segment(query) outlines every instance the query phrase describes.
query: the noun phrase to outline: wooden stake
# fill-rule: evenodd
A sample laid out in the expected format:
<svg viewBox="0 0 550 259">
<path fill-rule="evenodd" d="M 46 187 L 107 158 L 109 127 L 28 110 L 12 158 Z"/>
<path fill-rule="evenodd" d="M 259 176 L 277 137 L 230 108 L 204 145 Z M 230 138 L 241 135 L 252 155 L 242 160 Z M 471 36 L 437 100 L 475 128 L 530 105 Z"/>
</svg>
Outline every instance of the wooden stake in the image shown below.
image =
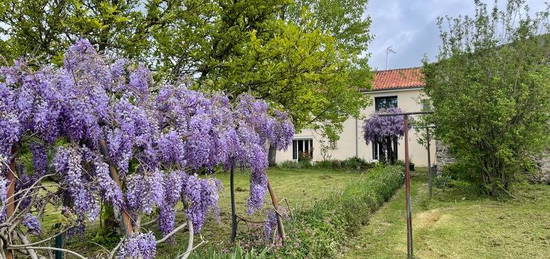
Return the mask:
<svg viewBox="0 0 550 259">
<path fill-rule="evenodd" d="M 284 244 L 285 236 L 284 225 L 283 227 L 281 215 L 278 213 L 280 212 L 279 208 L 279 204 L 274 192 L 270 184 L 269 179 L 267 179 L 267 186 L 269 191 L 273 206 L 275 208 L 277 217 L 277 223 L 279 236 Z"/>
</svg>

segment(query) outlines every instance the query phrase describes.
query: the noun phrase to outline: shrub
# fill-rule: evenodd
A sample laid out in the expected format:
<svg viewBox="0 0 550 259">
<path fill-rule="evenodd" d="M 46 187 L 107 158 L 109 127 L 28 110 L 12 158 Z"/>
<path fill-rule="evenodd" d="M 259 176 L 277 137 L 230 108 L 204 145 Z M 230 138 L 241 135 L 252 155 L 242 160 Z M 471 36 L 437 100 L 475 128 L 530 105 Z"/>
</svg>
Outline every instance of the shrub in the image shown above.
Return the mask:
<svg viewBox="0 0 550 259">
<path fill-rule="evenodd" d="M 313 166 L 311 162 L 309 161 L 285 161 L 283 162 L 278 164 L 277 167 L 280 168 L 291 169 L 295 169 L 312 168 Z"/>
<path fill-rule="evenodd" d="M 405 162 L 402 160 L 398 160 L 395 162 L 395 166 L 396 165 L 402 166 L 402 168 L 405 168 Z M 415 164 L 413 162 L 409 162 L 409 167 L 410 171 L 415 171 Z"/>
<path fill-rule="evenodd" d="M 240 246 L 236 246 L 233 251 L 227 253 L 225 252 L 221 252 L 217 249 L 211 248 L 205 251 L 200 252 L 191 254 L 189 258 L 198 259 L 202 258 L 217 259 L 259 259 L 268 258 L 268 250 L 269 249 L 265 248 L 261 250 L 257 250 L 253 248 L 249 250 L 244 249 Z"/>
<path fill-rule="evenodd" d="M 348 238 L 356 233 L 360 226 L 367 223 L 370 215 L 392 196 L 395 191 L 402 185 L 404 175 L 400 166 L 385 166 L 372 169 L 363 178 L 348 185 L 340 195 L 333 195 L 328 198 L 316 202 L 313 207 L 307 210 L 295 213 L 294 218 L 288 223 L 288 232 L 291 243 L 281 249 L 281 257 L 315 258 L 335 257 Z"/>
<path fill-rule="evenodd" d="M 375 165 L 374 163 L 370 163 L 363 159 L 356 157 L 352 157 L 341 162 L 341 167 L 348 169 L 359 170 L 364 170 L 369 169 L 374 167 Z"/>
<path fill-rule="evenodd" d="M 309 168 L 332 169 L 342 169 L 351 170 L 364 171 L 375 167 L 375 163 L 370 163 L 363 159 L 357 157 L 353 157 L 345 160 L 325 160 L 312 163 L 308 160 L 292 161 L 286 161 L 279 164 L 278 165 L 279 168 L 295 169 L 304 168 Z"/>
</svg>

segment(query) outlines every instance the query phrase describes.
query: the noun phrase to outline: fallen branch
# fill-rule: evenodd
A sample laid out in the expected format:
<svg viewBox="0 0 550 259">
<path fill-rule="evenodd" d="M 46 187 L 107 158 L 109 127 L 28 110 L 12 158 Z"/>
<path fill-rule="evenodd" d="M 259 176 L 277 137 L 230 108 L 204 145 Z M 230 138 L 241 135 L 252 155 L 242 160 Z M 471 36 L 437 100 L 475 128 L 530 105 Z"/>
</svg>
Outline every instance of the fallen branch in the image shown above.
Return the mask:
<svg viewBox="0 0 550 259">
<path fill-rule="evenodd" d="M 157 243 L 158 244 L 159 244 L 165 241 L 173 235 L 182 229 L 187 226 L 187 223 L 183 223 L 183 224 L 176 228 L 166 235 L 161 239 L 156 241 Z M 190 229 L 192 229 L 192 227 L 190 224 Z"/>
<path fill-rule="evenodd" d="M 29 246 L 24 247 L 28 250 L 28 249 L 39 250 L 47 250 L 56 251 L 60 251 L 74 255 L 79 258 L 86 259 L 88 259 L 87 258 L 71 250 L 61 248 L 49 247 L 43 247 Z M 21 248 L 11 247 L 13 246 L 8 246 L 7 249 L 10 250 L 17 250 Z"/>
<path fill-rule="evenodd" d="M 14 247 L 19 247 L 34 246 L 43 243 L 52 239 L 62 234 L 68 230 L 69 229 L 66 229 L 52 236 L 42 240 L 35 242 L 27 244 L 21 245 L 11 245 L 9 246 L 16 248 Z"/>
<path fill-rule="evenodd" d="M 188 218 L 189 231 L 189 235 L 188 246 L 186 252 L 179 258 L 183 259 L 187 259 L 193 250 L 193 243 L 194 235 L 193 224 L 191 220 L 189 219 Z"/>
<path fill-rule="evenodd" d="M 266 222 L 264 221 L 255 221 L 248 219 L 245 218 L 241 216 L 237 215 L 235 216 L 240 220 L 244 221 L 245 222 L 256 224 L 263 224 Z"/>
<path fill-rule="evenodd" d="M 112 249 L 109 255 L 109 259 L 115 258 L 114 257 L 116 252 L 120 247 L 123 243 L 125 239 L 126 238 L 122 238 L 118 244 Z"/>
</svg>

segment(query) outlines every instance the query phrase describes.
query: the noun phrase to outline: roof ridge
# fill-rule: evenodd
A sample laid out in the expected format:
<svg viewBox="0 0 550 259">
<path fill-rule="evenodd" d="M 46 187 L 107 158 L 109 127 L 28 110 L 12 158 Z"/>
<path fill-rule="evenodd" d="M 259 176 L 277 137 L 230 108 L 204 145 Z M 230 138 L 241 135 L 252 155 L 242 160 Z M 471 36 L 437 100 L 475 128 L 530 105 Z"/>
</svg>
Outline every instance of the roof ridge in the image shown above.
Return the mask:
<svg viewBox="0 0 550 259">
<path fill-rule="evenodd" d="M 417 66 L 415 67 L 409 67 L 401 68 L 397 68 L 382 70 L 374 70 L 373 72 L 377 73 L 380 72 L 389 72 L 393 71 L 406 70 L 421 69 L 423 67 L 421 66 Z"/>
</svg>

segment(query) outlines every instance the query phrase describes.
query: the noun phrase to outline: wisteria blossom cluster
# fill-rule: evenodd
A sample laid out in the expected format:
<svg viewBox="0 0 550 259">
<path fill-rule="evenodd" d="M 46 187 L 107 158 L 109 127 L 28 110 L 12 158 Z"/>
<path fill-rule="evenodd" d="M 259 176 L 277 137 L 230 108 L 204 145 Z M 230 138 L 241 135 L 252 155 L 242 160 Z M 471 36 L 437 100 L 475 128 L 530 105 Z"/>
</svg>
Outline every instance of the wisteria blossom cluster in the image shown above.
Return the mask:
<svg viewBox="0 0 550 259">
<path fill-rule="evenodd" d="M 404 125 L 403 116 L 380 116 L 380 114 L 392 114 L 401 113 L 401 110 L 397 108 L 392 108 L 372 114 L 369 118 L 368 117 L 365 121 L 363 129 L 364 131 L 364 138 L 367 144 L 371 142 L 381 141 L 387 137 L 399 137 L 404 135 Z"/>
<path fill-rule="evenodd" d="M 200 178 L 195 174 L 201 170 L 211 171 L 218 166 L 238 166 L 249 168 L 251 172 L 249 207 L 250 214 L 262 206 L 266 190 L 267 145 L 272 145 L 282 150 L 288 146 L 294 133 L 293 125 L 285 113 L 270 110 L 266 102 L 247 95 L 241 95 L 232 100 L 227 96 L 220 94 L 207 94 L 191 90 L 184 85 L 156 84 L 154 93 L 150 90 L 154 82 L 150 71 L 145 67 L 123 59 L 109 62 L 99 54 L 87 40 L 83 39 L 71 46 L 66 53 L 63 68 L 45 66 L 36 71 L 26 66 L 25 62 L 17 60 L 13 66 L 0 68 L 0 155 L 12 162 L 25 149 L 30 150 L 33 158 L 33 172 L 19 172 L 16 185 L 18 191 L 30 187 L 47 174 L 54 174 L 58 182 L 64 210 L 76 216 L 81 224 L 97 218 L 100 202 L 104 202 L 133 219 L 129 222 L 136 229 L 128 235 L 120 256 L 155 257 L 155 235 L 140 233 L 138 219 L 144 215 L 159 213 L 159 229 L 165 236 L 174 229 L 178 202 L 184 203 L 184 212 L 191 221 L 196 231 L 200 231 L 208 212 L 216 208 L 220 183 L 211 179 Z M 39 233 L 40 227 L 32 214 L 26 214 L 24 224 L 30 232 Z M 3 199 L 7 170 L 2 166 L 0 194 Z M 19 209 L 31 209 L 23 205 Z"/>
</svg>

